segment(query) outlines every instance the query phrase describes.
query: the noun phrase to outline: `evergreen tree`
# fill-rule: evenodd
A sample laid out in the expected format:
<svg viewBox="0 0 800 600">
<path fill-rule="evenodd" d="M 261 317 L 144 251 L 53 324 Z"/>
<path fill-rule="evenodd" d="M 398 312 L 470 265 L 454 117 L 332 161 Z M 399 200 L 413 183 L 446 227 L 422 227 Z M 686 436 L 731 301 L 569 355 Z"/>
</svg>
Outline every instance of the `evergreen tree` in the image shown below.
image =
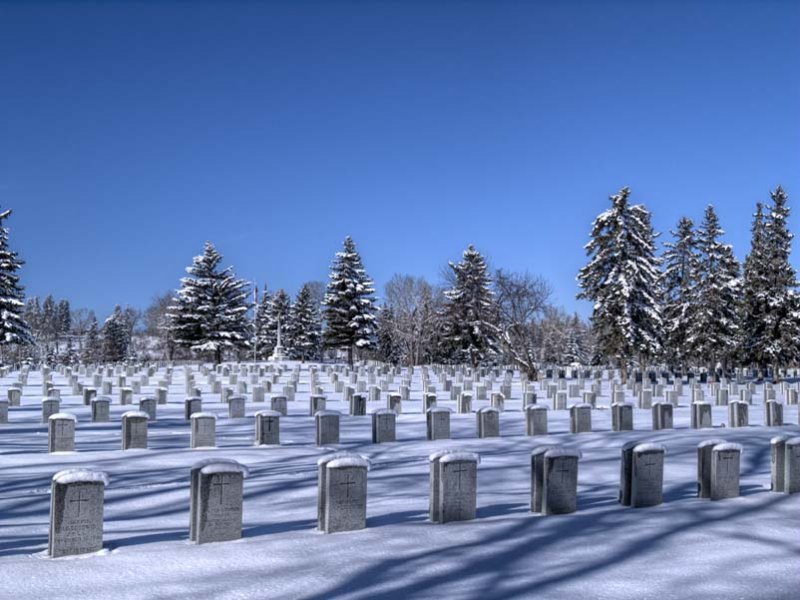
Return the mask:
<svg viewBox="0 0 800 600">
<path fill-rule="evenodd" d="M 275 340 L 268 328 L 270 306 L 272 297 L 268 292 L 265 285 L 261 298 L 257 303 L 254 319 L 254 323 L 256 347 L 256 353 L 258 358 L 268 358 L 274 348 Z"/>
<path fill-rule="evenodd" d="M 57 333 L 58 327 L 57 308 L 55 300 L 50 293 L 44 300 L 42 304 L 41 335 L 43 341 L 45 345 L 45 352 L 50 355 L 51 349 L 51 345 L 54 341 Z"/>
<path fill-rule="evenodd" d="M 318 359 L 321 341 L 321 326 L 319 313 L 310 288 L 307 284 L 304 284 L 299 291 L 292 306 L 286 328 L 290 358 L 306 361 Z"/>
<path fill-rule="evenodd" d="M 585 342 L 585 337 L 581 321 L 576 313 L 565 325 L 565 343 L 563 347 L 561 362 L 566 365 L 574 363 L 585 365 L 589 359 Z"/>
<path fill-rule="evenodd" d="M 453 349 L 453 358 L 460 362 L 468 362 L 474 367 L 497 354 L 499 333 L 497 309 L 485 258 L 470 244 L 462 255 L 462 259 L 458 264 L 449 263 L 453 279 L 453 286 L 445 292 L 445 343 Z"/>
<path fill-rule="evenodd" d="M 767 308 L 767 255 L 764 212 L 762 203 L 757 203 L 751 230 L 751 249 L 744 262 L 743 272 L 742 299 L 740 306 L 740 359 L 746 364 L 751 364 L 763 369 L 766 365 L 765 360 L 766 331 L 765 326 L 765 315 Z"/>
<path fill-rule="evenodd" d="M 376 317 L 377 342 L 376 347 L 376 355 L 379 360 L 386 363 L 396 363 L 401 353 L 397 345 L 395 338 L 395 317 L 394 312 L 390 306 L 385 305 L 379 308 Z"/>
<path fill-rule="evenodd" d="M 84 347 L 82 358 L 83 362 L 88 363 L 96 363 L 101 361 L 103 352 L 102 344 L 100 338 L 98 323 L 93 311 L 89 317 L 89 326 Z"/>
<path fill-rule="evenodd" d="M 278 329 L 280 324 L 281 336 L 281 344 L 285 349 L 291 347 L 290 332 L 290 322 L 291 300 L 288 294 L 282 289 L 278 289 L 272 297 L 267 314 L 267 335 L 265 341 L 271 355 L 278 341 Z"/>
<path fill-rule="evenodd" d="M 128 348 L 130 340 L 128 334 L 125 316 L 120 306 L 116 305 L 113 312 L 105 321 L 102 330 L 102 348 L 103 360 L 107 362 L 117 362 L 125 360 L 127 356 Z"/>
<path fill-rule="evenodd" d="M 739 264 L 733 254 L 731 246 L 722 243 L 719 238 L 725 233 L 720 227 L 718 218 L 712 206 L 706 208 L 703 223 L 698 233 L 698 244 L 699 256 L 696 285 L 693 292 L 695 309 L 688 324 L 688 343 L 699 360 L 706 361 L 711 372 L 715 369 L 718 361 L 722 361 L 723 367 L 727 367 L 727 362 L 734 354 L 738 337 L 737 308 L 739 293 Z"/>
<path fill-rule="evenodd" d="M 181 279 L 181 286 L 176 295 L 175 303 L 168 309 L 177 344 L 190 349 L 195 352 L 212 354 L 216 363 L 220 363 L 224 352 L 239 350 L 249 346 L 250 326 L 247 318 L 248 306 L 248 283 L 235 277 L 232 267 L 218 270 L 222 257 L 210 242 L 206 242 L 203 254 L 194 257 L 192 265 L 186 269 L 189 276 Z"/>
<path fill-rule="evenodd" d="M 662 277 L 664 335 L 664 352 L 667 363 L 675 367 L 680 366 L 685 368 L 690 360 L 692 349 L 688 340 L 689 332 L 696 309 L 695 300 L 695 290 L 697 283 L 699 260 L 694 225 L 691 219 L 683 216 L 678 222 L 676 230 L 670 232 L 675 241 L 665 243 L 666 251 L 663 257 L 664 269 Z"/>
<path fill-rule="evenodd" d="M 342 251 L 338 252 L 330 272 L 324 302 L 324 317 L 327 326 L 323 335 L 325 346 L 347 350 L 348 363 L 352 364 L 354 350 L 368 350 L 375 346 L 376 323 L 373 281 L 367 276 L 360 256 L 352 239 L 348 236 L 344 241 Z"/>
<path fill-rule="evenodd" d="M 626 187 L 610 198 L 612 206 L 597 217 L 593 224 L 590 241 L 585 247 L 590 260 L 579 272 L 578 279 L 581 290 L 577 298 L 591 300 L 593 304 L 592 325 L 596 343 L 605 355 L 614 359 L 622 369 L 623 377 L 627 377 L 627 362 L 637 357 L 641 362 L 658 354 L 661 347 L 662 316 L 660 310 L 660 291 L 659 260 L 655 255 L 655 234 L 652 228 L 650 212 L 642 205 L 630 205 L 628 201 L 630 190 Z"/>
<path fill-rule="evenodd" d="M 789 261 L 793 236 L 789 231 L 787 221 L 790 211 L 787 202 L 788 198 L 782 187 L 778 186 L 771 194 L 772 204 L 765 226 L 766 290 L 764 320 L 765 341 L 763 359 L 773 370 L 773 378 L 777 377 L 778 368 L 795 361 L 798 355 L 797 349 L 797 340 L 800 335 L 800 329 L 798 319 L 798 299 L 795 291 L 797 286 L 796 273 Z"/>
<path fill-rule="evenodd" d="M 19 281 L 18 271 L 24 263 L 18 258 L 18 254 L 10 249 L 8 241 L 9 232 L 4 223 L 11 214 L 11 210 L 7 210 L 0 213 L 0 345 L 27 345 L 32 343 L 33 339 L 31 331 L 23 316 L 24 310 L 24 290 Z"/>
</svg>

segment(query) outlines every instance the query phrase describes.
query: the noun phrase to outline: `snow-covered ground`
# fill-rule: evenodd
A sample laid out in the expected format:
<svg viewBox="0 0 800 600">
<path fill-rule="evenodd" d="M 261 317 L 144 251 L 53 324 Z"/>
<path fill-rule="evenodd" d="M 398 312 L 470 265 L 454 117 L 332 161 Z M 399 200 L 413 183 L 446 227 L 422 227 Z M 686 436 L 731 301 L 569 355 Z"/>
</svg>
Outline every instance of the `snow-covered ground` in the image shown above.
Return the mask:
<svg viewBox="0 0 800 600">
<path fill-rule="evenodd" d="M 183 420 L 183 369 L 176 368 L 167 406 L 158 406 L 159 422 L 150 424 L 149 450 L 120 451 L 120 414 L 132 408 L 119 406 L 115 390 L 110 423 L 93 424 L 79 397 L 67 395 L 64 377 L 54 375 L 62 390 L 62 411 L 77 414 L 76 453 L 48 455 L 46 427 L 40 423 L 40 373 L 32 373 L 20 408 L 10 408 L 10 423 L 0 429 L 0 598 L 40 600 L 46 598 L 493 598 L 622 599 L 713 598 L 799 599 L 800 595 L 800 497 L 770 493 L 769 439 L 780 432 L 798 434 L 797 406 L 785 406 L 786 427 L 763 428 L 762 395 L 755 396 L 748 428 L 732 430 L 718 426 L 727 421 L 724 407 L 714 409 L 715 430 L 690 430 L 687 385 L 675 414 L 675 430 L 652 432 L 650 412 L 636 409 L 634 432 L 611 433 L 607 384 L 593 414 L 594 433 L 569 435 L 567 411 L 550 411 L 550 436 L 526 437 L 518 382 L 501 418 L 501 439 L 476 439 L 475 415 L 452 415 L 452 441 L 426 442 L 418 376 L 398 422 L 396 444 L 370 444 L 370 417 L 351 417 L 324 374 L 321 378 L 331 409 L 343 411 L 341 445 L 319 448 L 313 445 L 314 420 L 307 415 L 309 390 L 306 370 L 289 416 L 281 419 L 281 447 L 253 447 L 254 412 L 269 406 L 248 401 L 247 418 L 233 421 L 199 375 L 204 411 L 217 413 L 217 449 L 189 450 L 189 424 Z M 111 477 L 105 500 L 105 551 L 84 557 L 52 559 L 46 557 L 51 475 L 60 470 L 79 466 L 102 470 Z M 243 539 L 198 546 L 188 543 L 189 466 L 206 457 L 235 458 L 251 469 L 245 484 Z M 316 531 L 316 459 L 337 448 L 365 454 L 373 463 L 368 480 L 368 529 L 326 536 Z M 479 452 L 477 520 L 437 526 L 428 522 L 428 454 L 445 447 Z M 577 514 L 545 517 L 529 513 L 530 451 L 541 443 L 558 443 L 581 449 Z M 629 440 L 656 441 L 666 445 L 664 505 L 634 510 L 617 504 L 620 447 Z M 696 444 L 714 436 L 743 444 L 741 498 L 714 502 L 695 498 Z M 17 377 L 11 374 L 0 383 L 4 389 Z M 454 407 L 440 390 L 440 405 Z M 368 409 L 386 406 L 383 400 Z"/>
</svg>

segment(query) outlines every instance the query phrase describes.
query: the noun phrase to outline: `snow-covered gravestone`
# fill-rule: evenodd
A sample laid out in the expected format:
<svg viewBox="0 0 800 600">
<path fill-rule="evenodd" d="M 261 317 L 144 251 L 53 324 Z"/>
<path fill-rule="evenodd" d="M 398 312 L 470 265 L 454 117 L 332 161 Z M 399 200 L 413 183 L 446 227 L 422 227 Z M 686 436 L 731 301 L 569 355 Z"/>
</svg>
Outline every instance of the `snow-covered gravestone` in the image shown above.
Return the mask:
<svg viewBox="0 0 800 600">
<path fill-rule="evenodd" d="M 6 400 L 0 400 L 0 423 L 4 424 L 8 423 L 8 416 L 9 402 Z"/>
<path fill-rule="evenodd" d="M 102 550 L 103 534 L 103 509 L 104 491 L 109 482 L 105 473 L 76 469 L 58 472 L 54 475 L 51 484 L 51 494 L 48 555 L 53 558 L 96 552 Z"/>
<path fill-rule="evenodd" d="M 710 499 L 715 500 L 738 497 L 740 492 L 740 461 L 742 446 L 734 443 L 724 443 L 713 446 L 711 454 L 711 466 Z"/>
<path fill-rule="evenodd" d="M 184 420 L 190 420 L 194 414 L 202 412 L 202 399 L 198 397 L 193 397 L 184 399 Z"/>
<path fill-rule="evenodd" d="M 367 401 L 365 396 L 361 394 L 354 394 L 350 397 L 349 404 L 349 414 L 352 416 L 365 416 L 366 414 Z"/>
<path fill-rule="evenodd" d="M 311 395 L 309 399 L 309 416 L 314 416 L 318 412 L 326 410 L 326 400 L 325 396 Z"/>
<path fill-rule="evenodd" d="M 263 403 L 265 400 L 265 387 L 261 385 L 254 385 L 252 389 L 252 401 L 255 403 Z"/>
<path fill-rule="evenodd" d="M 749 406 L 746 402 L 738 401 L 739 400 L 728 403 L 728 426 L 734 428 L 748 426 L 749 420 Z"/>
<path fill-rule="evenodd" d="M 190 526 L 190 540 L 198 544 L 235 540 L 241 538 L 243 505 L 243 482 L 248 473 L 248 468 L 234 461 L 210 460 L 196 464 L 191 471 L 190 493 L 192 506 L 190 510 L 191 521 Z"/>
<path fill-rule="evenodd" d="M 372 442 L 377 443 L 392 442 L 396 441 L 396 419 L 397 415 L 395 411 L 387 408 L 388 409 L 378 409 L 372 413 Z"/>
<path fill-rule="evenodd" d="M 91 412 L 92 422 L 100 423 L 103 422 L 108 422 L 110 418 L 110 399 L 103 396 L 97 397 L 91 399 Z"/>
<path fill-rule="evenodd" d="M 191 448 L 212 447 L 216 447 L 216 416 L 209 413 L 196 412 L 191 415 Z"/>
<path fill-rule="evenodd" d="M 159 387 L 155 391 L 158 404 L 167 404 L 168 392 L 167 388 Z"/>
<path fill-rule="evenodd" d="M 387 397 L 387 406 L 386 408 L 393 411 L 398 415 L 402 414 L 402 396 L 399 394 L 389 394 Z"/>
<path fill-rule="evenodd" d="M 592 431 L 592 408 L 590 404 L 581 403 L 574 405 L 570 408 L 570 432 L 574 434 Z"/>
<path fill-rule="evenodd" d="M 716 406 L 727 406 L 729 398 L 729 390 L 727 389 L 721 388 L 717 390 L 716 399 Z"/>
<path fill-rule="evenodd" d="M 317 460 L 318 473 L 317 500 L 317 529 L 324 532 L 325 524 L 326 498 L 326 490 L 327 472 L 326 467 L 328 462 L 338 458 L 346 457 L 359 456 L 349 452 L 335 452 L 327 455 Z"/>
<path fill-rule="evenodd" d="M 533 450 L 530 455 L 531 467 L 531 499 L 530 508 L 531 512 L 542 513 L 542 506 L 544 479 L 544 456 L 547 451 L 558 446 L 551 446 L 543 445 Z"/>
<path fill-rule="evenodd" d="M 368 462 L 360 456 L 347 456 L 333 459 L 325 464 L 324 519 L 324 533 L 332 533 L 362 529 L 366 527 L 367 481 Z"/>
<path fill-rule="evenodd" d="M 655 506 L 663 502 L 663 464 L 665 448 L 658 444 L 644 444 L 636 442 L 628 442 L 622 448 L 619 501 L 623 505 L 635 507 Z"/>
<path fill-rule="evenodd" d="M 632 402 L 618 402 L 611 405 L 612 426 L 612 430 L 616 432 L 623 431 L 629 431 L 633 430 L 633 410 L 634 406 Z"/>
<path fill-rule="evenodd" d="M 15 407 L 16 406 L 20 406 L 21 402 L 22 390 L 17 388 L 10 388 L 7 393 L 7 395 L 9 406 Z"/>
<path fill-rule="evenodd" d="M 422 401 L 422 412 L 426 415 L 428 410 L 437 406 L 437 397 L 435 393 L 424 393 Z"/>
<path fill-rule="evenodd" d="M 697 447 L 697 496 L 700 498 L 711 498 L 711 493 L 712 450 L 715 446 L 726 443 L 723 439 L 709 439 L 699 443 Z"/>
<path fill-rule="evenodd" d="M 75 431 L 76 417 L 68 413 L 54 413 L 48 419 L 48 450 L 50 453 L 57 452 L 73 452 L 75 444 Z"/>
<path fill-rule="evenodd" d="M 228 399 L 228 416 L 232 419 L 245 417 L 245 397 L 240 395 L 236 396 L 233 396 Z"/>
<path fill-rule="evenodd" d="M 447 454 L 439 459 L 439 516 L 442 523 L 454 521 L 473 520 L 476 515 L 477 493 L 477 467 L 479 460 L 478 454 L 465 452 L 456 452 Z"/>
<path fill-rule="evenodd" d="M 280 422 L 281 412 L 270 410 L 258 411 L 255 415 L 255 445 L 280 445 Z"/>
<path fill-rule="evenodd" d="M 147 397 L 139 400 L 139 411 L 146 413 L 149 421 L 157 421 L 157 403 L 155 398 L 151 397 Z"/>
<path fill-rule="evenodd" d="M 133 397 L 133 389 L 125 387 L 119 389 L 119 400 L 121 405 L 127 405 L 132 403 Z"/>
<path fill-rule="evenodd" d="M 501 393 L 496 392 L 491 394 L 490 403 L 491 401 L 491 407 L 495 408 L 500 412 L 504 411 L 505 405 L 505 396 Z"/>
<path fill-rule="evenodd" d="M 41 406 L 42 414 L 41 412 L 42 423 L 47 423 L 50 416 L 58 413 L 60 409 L 60 400 L 52 398 L 44 398 L 41 402 Z"/>
<path fill-rule="evenodd" d="M 769 400 L 765 405 L 765 425 L 769 427 L 774 427 L 783 426 L 783 405 L 775 400 Z"/>
<path fill-rule="evenodd" d="M 535 392 L 531 391 L 524 391 L 522 397 L 521 410 L 524 412 L 528 406 L 532 405 L 536 405 L 537 401 L 537 396 Z"/>
<path fill-rule="evenodd" d="M 553 410 L 567 410 L 567 393 L 563 391 L 557 391 L 553 398 Z"/>
<path fill-rule="evenodd" d="M 148 446 L 148 424 L 149 416 L 147 412 L 141 411 L 130 411 L 122 414 L 122 443 L 121 450 L 140 449 L 146 449 Z"/>
<path fill-rule="evenodd" d="M 457 406 L 457 412 L 460 414 L 466 414 L 472 412 L 472 393 L 463 392 L 458 395 Z"/>
<path fill-rule="evenodd" d="M 339 422 L 340 414 L 336 411 L 319 410 L 315 415 L 315 437 L 316 445 L 320 446 L 328 444 L 338 444 L 340 439 L 340 433 Z"/>
<path fill-rule="evenodd" d="M 478 438 L 500 437 L 500 410 L 493 406 L 489 407 L 483 407 L 476 412 L 476 416 L 477 434 Z"/>
<path fill-rule="evenodd" d="M 543 466 L 541 512 L 546 515 L 567 514 L 575 512 L 577 505 L 577 494 L 578 462 L 581 455 L 578 450 L 562 448 L 552 448 L 545 451 L 543 455 Z"/>
<path fill-rule="evenodd" d="M 95 388 L 87 387 L 82 390 L 83 405 L 90 406 L 92 398 L 97 397 L 97 391 Z"/>
<path fill-rule="evenodd" d="M 784 474 L 784 491 L 789 494 L 800 493 L 800 437 L 793 437 L 785 441 L 784 458 L 784 463 L 785 467 Z"/>
<path fill-rule="evenodd" d="M 710 404 L 703 402 L 693 402 L 691 405 L 691 429 L 712 428 L 712 408 Z"/>
<path fill-rule="evenodd" d="M 548 406 L 535 404 L 527 407 L 525 412 L 526 418 L 526 435 L 531 436 L 544 435 L 548 435 Z"/>
<path fill-rule="evenodd" d="M 281 413 L 281 415 L 286 416 L 288 411 L 287 404 L 287 398 L 284 396 L 280 396 L 276 395 L 271 397 L 270 402 L 270 406 L 271 410 Z"/>
<path fill-rule="evenodd" d="M 652 404 L 651 410 L 652 414 L 652 430 L 673 429 L 673 405 L 665 402 L 657 402 Z"/>
<path fill-rule="evenodd" d="M 771 475 L 771 491 L 776 492 L 785 492 L 785 445 L 790 436 L 786 435 L 774 436 L 770 441 Z"/>
<path fill-rule="evenodd" d="M 450 439 L 450 418 L 451 410 L 446 407 L 432 407 L 426 413 L 426 434 L 427 440 L 431 441 L 441 439 Z"/>
<path fill-rule="evenodd" d="M 439 465 L 439 460 L 446 455 L 454 452 L 451 450 L 442 450 L 429 455 L 429 517 L 430 521 L 435 523 L 440 521 L 439 504 L 440 476 Z"/>
</svg>

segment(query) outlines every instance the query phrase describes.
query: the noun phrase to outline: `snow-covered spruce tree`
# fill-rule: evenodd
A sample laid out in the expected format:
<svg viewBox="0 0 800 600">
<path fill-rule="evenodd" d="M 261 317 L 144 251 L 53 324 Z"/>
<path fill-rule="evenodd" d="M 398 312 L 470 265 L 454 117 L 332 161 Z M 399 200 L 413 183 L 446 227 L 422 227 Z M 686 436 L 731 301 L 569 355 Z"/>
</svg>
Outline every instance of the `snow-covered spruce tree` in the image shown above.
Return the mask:
<svg viewBox="0 0 800 600">
<path fill-rule="evenodd" d="M 9 232 L 4 223 L 11 213 L 11 209 L 0 213 L 0 345 L 27 345 L 33 343 L 33 338 L 29 327 L 23 317 L 24 307 L 24 290 L 20 283 L 17 272 L 24 263 L 18 257 L 17 253 L 10 249 L 8 241 Z"/>
<path fill-rule="evenodd" d="M 567 322 L 565 326 L 565 342 L 563 349 L 561 360 L 562 364 L 567 365 L 575 363 L 586 365 L 589 359 L 582 324 L 578 315 L 574 314 Z"/>
<path fill-rule="evenodd" d="M 175 334 L 176 343 L 197 353 L 212 355 L 216 363 L 220 363 L 225 352 L 241 350 L 249 346 L 251 331 L 247 315 L 248 309 L 248 282 L 235 277 L 232 267 L 218 270 L 222 257 L 210 242 L 205 243 L 203 254 L 194 257 L 192 265 L 185 270 L 189 276 L 181 279 L 181 288 L 177 291 L 174 304 L 169 308 L 169 314 Z"/>
<path fill-rule="evenodd" d="M 89 327 L 87 332 L 83 350 L 82 359 L 83 363 L 96 363 L 102 360 L 103 349 L 100 337 L 98 323 L 94 313 L 91 313 L 89 319 Z"/>
<path fill-rule="evenodd" d="M 255 351 L 258 358 L 268 358 L 274 348 L 275 342 L 274 338 L 268 328 L 270 306 L 272 297 L 265 284 L 261 297 L 257 302 L 255 310 L 254 320 L 255 340 L 256 347 Z"/>
<path fill-rule="evenodd" d="M 800 322 L 798 318 L 798 297 L 796 293 L 797 281 L 795 271 L 789 261 L 793 235 L 788 229 L 787 221 L 790 211 L 787 202 L 788 198 L 782 187 L 778 186 L 771 194 L 772 205 L 765 223 L 766 293 L 765 299 L 764 328 L 765 333 L 763 358 L 766 364 L 772 367 L 773 379 L 778 377 L 778 368 L 794 362 L 798 358 L 797 341 L 800 336 Z"/>
<path fill-rule="evenodd" d="M 665 243 L 666 250 L 662 258 L 664 267 L 662 278 L 664 337 L 663 341 L 664 357 L 668 365 L 685 369 L 692 358 L 692 349 L 688 341 L 689 330 L 696 309 L 695 298 L 699 262 L 696 237 L 692 220 L 683 216 L 678 222 L 676 230 L 670 232 L 675 241 Z"/>
<path fill-rule="evenodd" d="M 289 342 L 289 354 L 291 358 L 304 361 L 317 360 L 320 354 L 321 340 L 321 325 L 318 308 L 314 300 L 309 286 L 305 283 L 299 291 L 291 308 L 286 328 L 287 337 Z"/>
<path fill-rule="evenodd" d="M 699 253 L 696 284 L 692 293 L 694 309 L 689 320 L 687 341 L 696 359 L 706 362 L 711 373 L 720 361 L 724 369 L 737 350 L 738 332 L 739 264 L 734 256 L 731 246 L 721 242 L 720 237 L 724 234 L 712 205 L 705 209 L 704 219 L 697 236 L 697 245 Z"/>
<path fill-rule="evenodd" d="M 498 312 L 486 261 L 482 255 L 471 245 L 462 253 L 462 260 L 458 263 L 449 263 L 453 279 L 451 288 L 445 291 L 445 329 L 444 336 L 445 344 L 451 348 L 453 359 L 459 362 L 467 362 L 474 367 L 494 357 L 498 351 L 498 340 L 500 333 L 498 326 Z"/>
<path fill-rule="evenodd" d="M 590 242 L 585 246 L 590 262 L 578 272 L 578 280 L 581 291 L 576 297 L 594 302 L 591 320 L 595 342 L 606 357 L 613 359 L 622 370 L 623 379 L 627 377 L 627 363 L 638 357 L 640 364 L 657 355 L 661 348 L 662 318 L 660 308 L 660 287 L 659 260 L 655 255 L 655 234 L 652 228 L 650 212 L 642 205 L 629 205 L 630 190 L 626 187 L 610 198 L 612 206 L 597 217 L 593 223 Z"/>
<path fill-rule="evenodd" d="M 367 276 L 360 256 L 352 239 L 348 236 L 344 241 L 342 250 L 337 253 L 329 275 L 329 279 L 323 304 L 323 314 L 326 326 L 323 336 L 324 345 L 331 348 L 346 349 L 348 361 L 352 365 L 355 350 L 369 350 L 375 347 L 376 326 L 374 289 L 372 280 Z"/>
<path fill-rule="evenodd" d="M 103 360 L 107 362 L 117 362 L 125 360 L 127 353 L 130 340 L 128 333 L 126 319 L 124 314 L 120 306 L 116 305 L 114 310 L 104 323 L 102 330 L 102 348 Z"/>
<path fill-rule="evenodd" d="M 768 285 L 767 280 L 767 256 L 764 212 L 762 203 L 757 203 L 751 230 L 751 247 L 743 265 L 742 291 L 740 306 L 740 359 L 743 364 L 756 365 L 760 370 L 766 367 L 764 354 L 766 336 L 765 327 L 766 298 Z"/>
</svg>

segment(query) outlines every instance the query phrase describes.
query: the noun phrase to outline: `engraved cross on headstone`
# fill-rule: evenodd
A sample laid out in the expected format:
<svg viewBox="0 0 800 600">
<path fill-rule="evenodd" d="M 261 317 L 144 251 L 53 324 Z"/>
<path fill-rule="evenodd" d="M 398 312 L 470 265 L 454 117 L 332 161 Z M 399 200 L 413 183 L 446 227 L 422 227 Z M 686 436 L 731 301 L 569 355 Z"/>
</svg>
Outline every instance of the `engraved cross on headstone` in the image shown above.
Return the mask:
<svg viewBox="0 0 800 600">
<path fill-rule="evenodd" d="M 76 516 L 80 517 L 82 504 L 84 502 L 88 502 L 90 499 L 83 497 L 84 490 L 79 489 L 77 493 L 77 497 L 71 499 L 70 502 L 71 505 L 77 502 L 77 514 Z"/>
<path fill-rule="evenodd" d="M 338 484 L 341 486 L 345 486 L 346 496 L 348 500 L 350 497 L 350 487 L 356 484 L 352 474 L 348 472 L 346 480 Z"/>
</svg>

